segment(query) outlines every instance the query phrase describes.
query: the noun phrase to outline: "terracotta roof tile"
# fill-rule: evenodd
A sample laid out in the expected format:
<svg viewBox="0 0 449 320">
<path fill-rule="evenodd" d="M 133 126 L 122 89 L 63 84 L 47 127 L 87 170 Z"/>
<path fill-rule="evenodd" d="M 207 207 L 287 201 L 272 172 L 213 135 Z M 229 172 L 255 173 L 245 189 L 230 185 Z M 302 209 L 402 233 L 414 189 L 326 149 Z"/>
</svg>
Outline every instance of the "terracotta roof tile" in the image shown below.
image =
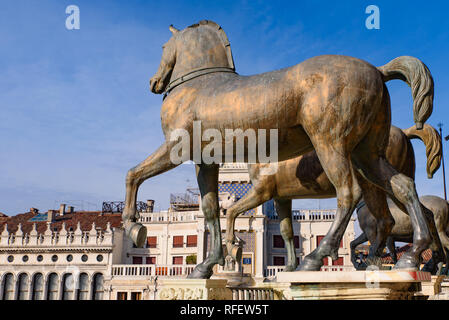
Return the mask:
<svg viewBox="0 0 449 320">
<path fill-rule="evenodd" d="M 119 213 L 108 214 L 106 213 L 102 215 L 100 211 L 77 211 L 79 212 L 67 213 L 62 216 L 56 214 L 55 221 L 51 223 L 51 230 L 61 230 L 63 223 L 66 223 L 66 230 L 72 229 L 75 230 L 79 221 L 80 223 L 80 227 L 82 231 L 90 231 L 92 227 L 92 223 L 95 222 L 96 227 L 105 230 L 108 222 L 110 222 L 111 227 L 120 227 L 122 223 L 121 214 Z M 0 233 L 4 231 L 5 225 L 7 225 L 8 232 L 12 232 L 15 233 L 18 229 L 18 225 L 21 224 L 23 233 L 28 233 L 32 230 L 33 224 L 36 224 L 37 233 L 44 233 L 47 228 L 47 221 L 28 221 L 39 213 L 33 212 L 28 212 L 0 219 Z"/>
<path fill-rule="evenodd" d="M 411 248 L 412 244 L 407 244 L 403 246 L 396 250 L 397 258 L 399 260 L 405 252 L 409 250 Z M 422 263 L 427 263 L 432 257 L 432 252 L 430 249 L 426 249 L 421 255 L 423 260 Z M 387 264 L 393 264 L 393 262 L 389 254 L 386 254 L 382 256 L 382 263 Z"/>
</svg>

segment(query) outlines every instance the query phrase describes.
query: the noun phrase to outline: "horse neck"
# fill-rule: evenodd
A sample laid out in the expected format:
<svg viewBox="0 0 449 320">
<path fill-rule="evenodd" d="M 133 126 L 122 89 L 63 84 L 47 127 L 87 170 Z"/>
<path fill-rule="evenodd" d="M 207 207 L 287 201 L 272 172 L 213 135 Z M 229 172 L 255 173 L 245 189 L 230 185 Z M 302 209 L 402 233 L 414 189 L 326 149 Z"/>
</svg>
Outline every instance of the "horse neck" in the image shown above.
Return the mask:
<svg viewBox="0 0 449 320">
<path fill-rule="evenodd" d="M 177 50 L 176 63 L 173 70 L 170 82 L 195 70 L 206 68 L 223 67 L 231 68 L 234 67 L 230 65 L 226 49 L 222 41 L 216 36 L 212 34 L 208 34 L 201 37 L 197 37 L 178 42 Z M 204 39 L 199 41 L 198 39 Z"/>
</svg>

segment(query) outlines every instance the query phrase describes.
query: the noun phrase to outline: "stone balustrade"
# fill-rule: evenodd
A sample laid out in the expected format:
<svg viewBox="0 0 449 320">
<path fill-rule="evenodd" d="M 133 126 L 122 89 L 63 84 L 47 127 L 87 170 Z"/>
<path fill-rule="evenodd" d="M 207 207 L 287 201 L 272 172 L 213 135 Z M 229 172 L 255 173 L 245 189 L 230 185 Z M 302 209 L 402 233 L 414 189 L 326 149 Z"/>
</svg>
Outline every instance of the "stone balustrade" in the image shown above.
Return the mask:
<svg viewBox="0 0 449 320">
<path fill-rule="evenodd" d="M 336 213 L 336 209 L 292 209 L 292 219 L 295 221 L 334 221 Z M 280 218 L 276 215 L 272 215 L 268 217 L 272 220 L 277 220 Z"/>
<path fill-rule="evenodd" d="M 194 269 L 195 265 L 134 265 L 125 264 L 121 265 L 112 265 L 111 272 L 112 277 L 131 277 L 135 278 L 148 277 L 152 277 L 156 276 L 161 277 L 175 277 L 184 278 L 188 276 Z"/>
<path fill-rule="evenodd" d="M 140 215 L 139 222 L 144 223 L 151 223 L 164 222 L 162 223 L 171 222 L 192 222 L 197 220 L 198 211 L 162 211 L 160 212 L 143 212 L 139 213 Z"/>
<path fill-rule="evenodd" d="M 36 224 L 33 225 L 33 229 L 28 233 L 23 233 L 20 224 L 18 230 L 14 233 L 7 232 L 7 227 L 3 229 L 2 233 L 0 235 L 0 247 L 6 248 L 41 247 L 46 247 L 50 246 L 54 247 L 79 246 L 94 246 L 103 245 L 112 246 L 113 242 L 113 235 L 114 231 L 110 228 L 110 223 L 107 224 L 106 230 L 98 230 L 94 222 L 89 231 L 82 231 L 79 222 L 75 231 L 67 231 L 64 224 L 60 231 L 53 231 L 50 227 L 50 223 L 47 223 L 47 228 L 44 233 L 38 233 L 36 229 Z"/>
</svg>

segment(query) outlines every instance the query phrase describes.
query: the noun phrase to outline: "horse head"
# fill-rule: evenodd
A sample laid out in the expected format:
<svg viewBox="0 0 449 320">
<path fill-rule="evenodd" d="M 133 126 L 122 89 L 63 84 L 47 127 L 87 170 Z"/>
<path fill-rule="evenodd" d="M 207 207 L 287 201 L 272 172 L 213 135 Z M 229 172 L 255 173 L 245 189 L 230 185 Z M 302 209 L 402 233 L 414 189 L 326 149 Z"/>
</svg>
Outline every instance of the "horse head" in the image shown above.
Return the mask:
<svg viewBox="0 0 449 320">
<path fill-rule="evenodd" d="M 192 72 L 203 69 L 219 67 L 228 68 L 234 70 L 234 65 L 229 43 L 226 35 L 219 25 L 211 21 L 203 20 L 182 30 L 177 29 L 171 25 L 169 28 L 172 33 L 172 37 L 163 46 L 163 52 L 160 64 L 157 73 L 150 79 L 150 90 L 154 93 L 159 94 L 165 92 L 171 83 Z"/>
</svg>

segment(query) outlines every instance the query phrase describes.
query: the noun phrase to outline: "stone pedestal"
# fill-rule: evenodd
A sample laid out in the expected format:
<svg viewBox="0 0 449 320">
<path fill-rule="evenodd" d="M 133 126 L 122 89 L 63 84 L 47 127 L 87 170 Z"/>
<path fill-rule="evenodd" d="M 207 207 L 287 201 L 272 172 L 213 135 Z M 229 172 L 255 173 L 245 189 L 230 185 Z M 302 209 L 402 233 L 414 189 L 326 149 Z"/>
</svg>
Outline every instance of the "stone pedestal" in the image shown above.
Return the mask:
<svg viewBox="0 0 449 320">
<path fill-rule="evenodd" d="M 160 281 L 160 288 L 158 292 L 158 299 L 161 300 L 232 300 L 232 293 L 231 289 L 227 288 L 227 280 L 219 279 L 164 279 Z"/>
<path fill-rule="evenodd" d="M 249 286 L 253 284 L 254 282 L 250 274 L 244 274 L 240 272 L 232 272 L 222 271 L 222 272 L 215 274 L 210 278 L 213 279 L 220 279 L 227 280 L 227 285 L 232 287 L 241 286 Z"/>
<path fill-rule="evenodd" d="M 429 295 L 429 300 L 449 300 L 449 277 L 445 276 L 437 276 L 435 282 L 434 286 L 435 285 L 434 291 L 435 293 L 438 289 L 440 291 L 439 292 L 433 295 Z M 423 295 L 424 293 L 424 287 L 423 289 Z M 432 292 L 431 289 L 428 291 Z M 434 278 L 434 276 L 431 277 Z"/>
<path fill-rule="evenodd" d="M 431 276 L 429 272 L 415 271 L 341 271 L 336 272 L 304 271 L 297 271 L 293 272 L 281 272 L 277 274 L 276 282 L 280 284 L 284 283 L 282 292 L 284 299 L 300 300 L 305 299 L 334 300 L 393 300 L 391 299 L 405 300 L 414 299 L 415 293 L 421 292 L 421 283 L 426 283 L 431 281 Z"/>
<path fill-rule="evenodd" d="M 431 276 L 431 281 L 429 282 L 423 282 L 422 284 L 422 288 L 421 292 L 417 293 L 417 296 L 422 296 L 427 298 L 438 294 L 441 292 L 441 283 L 445 276 Z"/>
</svg>

